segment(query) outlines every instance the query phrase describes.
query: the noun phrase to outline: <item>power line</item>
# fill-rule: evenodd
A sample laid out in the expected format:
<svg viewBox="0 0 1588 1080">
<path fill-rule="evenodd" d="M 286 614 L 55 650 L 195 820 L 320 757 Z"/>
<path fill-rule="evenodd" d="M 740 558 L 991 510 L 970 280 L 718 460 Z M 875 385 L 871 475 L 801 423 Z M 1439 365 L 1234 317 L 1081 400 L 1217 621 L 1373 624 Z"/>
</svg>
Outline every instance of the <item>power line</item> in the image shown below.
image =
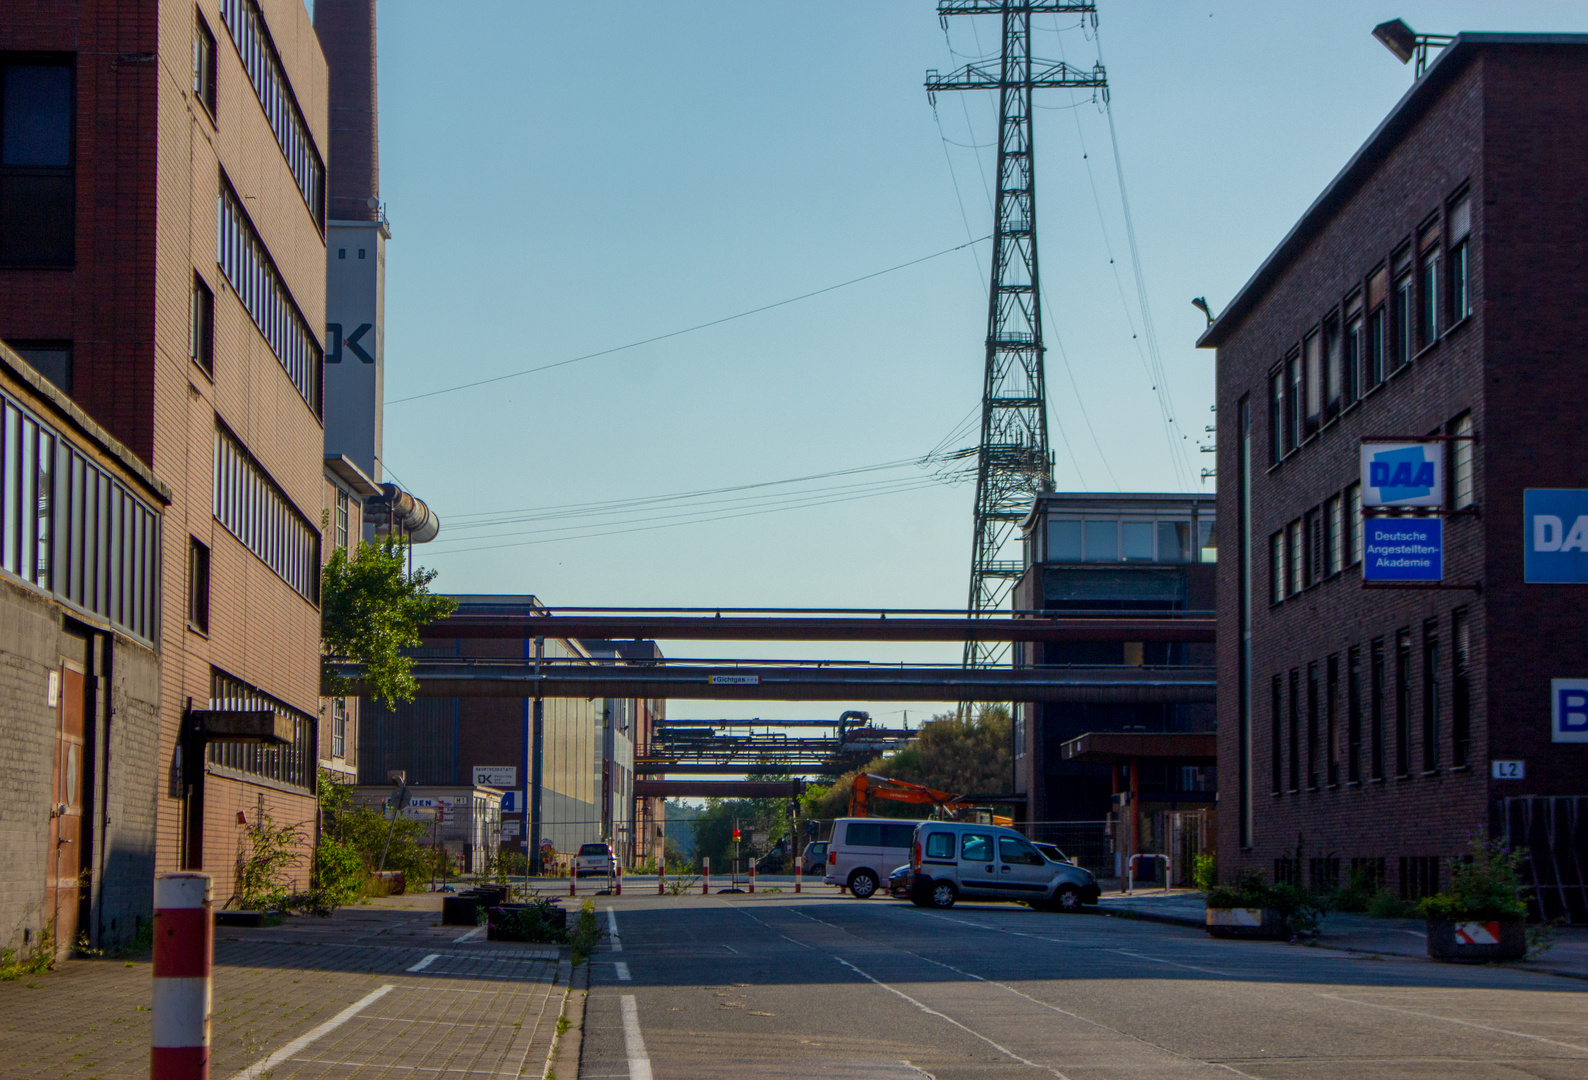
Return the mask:
<svg viewBox="0 0 1588 1080">
<path fill-rule="evenodd" d="M 808 299 L 929 261 L 991 239 L 989 235 L 881 270 L 829 286 L 732 315 L 711 320 L 685 328 L 653 336 L 645 339 L 544 365 L 387 401 L 388 406 L 442 395 L 496 383 L 609 355 L 716 326 Z"/>
</svg>

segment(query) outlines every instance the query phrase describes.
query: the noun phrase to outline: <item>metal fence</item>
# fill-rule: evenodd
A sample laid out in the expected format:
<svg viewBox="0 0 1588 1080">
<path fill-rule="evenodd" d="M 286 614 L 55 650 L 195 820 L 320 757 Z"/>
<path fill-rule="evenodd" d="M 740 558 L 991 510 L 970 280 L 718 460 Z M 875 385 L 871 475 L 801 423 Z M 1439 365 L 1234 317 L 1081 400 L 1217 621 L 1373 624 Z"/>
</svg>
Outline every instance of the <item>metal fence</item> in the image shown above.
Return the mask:
<svg viewBox="0 0 1588 1080">
<path fill-rule="evenodd" d="M 1111 822 L 1107 819 L 1090 821 L 1025 822 L 1015 826 L 1031 840 L 1055 845 L 1070 859 L 1099 877 L 1115 877 L 1114 834 Z"/>
<path fill-rule="evenodd" d="M 1547 919 L 1563 918 L 1575 924 L 1588 923 L 1588 797 L 1574 796 L 1500 798 L 1493 806 L 1493 833 L 1514 848 L 1527 849 L 1522 871 L 1531 890 L 1530 905 L 1532 916 Z"/>
</svg>

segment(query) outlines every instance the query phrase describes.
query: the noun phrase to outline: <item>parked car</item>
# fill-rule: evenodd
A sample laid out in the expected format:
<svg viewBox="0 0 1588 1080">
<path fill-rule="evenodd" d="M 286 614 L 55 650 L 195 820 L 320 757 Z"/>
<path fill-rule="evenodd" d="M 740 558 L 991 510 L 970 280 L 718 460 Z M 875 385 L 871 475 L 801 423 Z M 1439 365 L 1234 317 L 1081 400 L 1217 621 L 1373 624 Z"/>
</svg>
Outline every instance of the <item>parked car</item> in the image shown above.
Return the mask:
<svg viewBox="0 0 1588 1080">
<path fill-rule="evenodd" d="M 591 876 L 610 876 L 615 873 L 616 863 L 615 856 L 609 844 L 597 842 L 582 844 L 573 861 L 573 873 L 575 878 Z"/>
<path fill-rule="evenodd" d="M 916 822 L 868 818 L 840 818 L 835 821 L 829 846 L 824 883 L 847 889 L 856 899 L 866 899 L 874 895 L 887 879 L 889 872 L 903 860 L 908 860 Z"/>
<path fill-rule="evenodd" d="M 814 876 L 824 875 L 828 854 L 829 841 L 815 841 L 806 845 L 802 858 L 801 872 L 805 875 Z"/>
<path fill-rule="evenodd" d="M 782 874 L 785 861 L 785 853 L 779 845 L 755 862 L 755 869 L 758 874 Z"/>
<path fill-rule="evenodd" d="M 1068 862 L 1054 862 L 1013 829 L 978 824 L 923 822 L 916 831 L 911 850 L 910 899 L 919 906 L 950 908 L 960 899 L 1023 901 L 1038 910 L 1074 911 L 1098 901 L 1101 890 L 1093 874 Z"/>
<path fill-rule="evenodd" d="M 1064 854 L 1056 845 L 1032 841 L 1033 846 L 1051 861 L 1059 863 L 1072 863 L 1071 859 Z"/>
<path fill-rule="evenodd" d="M 912 868 L 908 863 L 897 868 L 890 873 L 887 885 L 887 889 L 890 896 L 897 899 L 908 899 L 910 895 Z"/>
</svg>

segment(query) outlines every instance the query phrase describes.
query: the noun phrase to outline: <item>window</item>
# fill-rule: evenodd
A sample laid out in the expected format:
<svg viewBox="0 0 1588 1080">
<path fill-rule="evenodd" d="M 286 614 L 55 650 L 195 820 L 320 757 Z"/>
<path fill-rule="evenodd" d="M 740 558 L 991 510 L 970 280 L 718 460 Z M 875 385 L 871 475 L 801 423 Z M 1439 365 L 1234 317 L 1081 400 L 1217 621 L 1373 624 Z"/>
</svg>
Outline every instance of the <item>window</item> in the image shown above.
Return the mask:
<svg viewBox="0 0 1588 1080">
<path fill-rule="evenodd" d="M 1397 776 L 1404 777 L 1410 774 L 1411 760 L 1410 744 L 1412 657 L 1411 632 L 1404 629 L 1397 632 L 1396 639 L 1395 672 L 1395 764 Z"/>
<path fill-rule="evenodd" d="M 1400 891 L 1402 900 L 1409 903 L 1440 892 L 1440 856 L 1410 856 L 1400 858 Z"/>
<path fill-rule="evenodd" d="M 1289 674 L 1288 725 L 1289 790 L 1293 793 L 1299 791 L 1301 778 L 1300 744 L 1301 702 L 1300 677 L 1299 669 L 1292 669 Z"/>
<path fill-rule="evenodd" d="M 1318 664 L 1312 661 L 1307 668 L 1307 730 L 1306 787 L 1311 790 L 1316 790 L 1319 785 L 1320 733 L 1320 685 Z"/>
<path fill-rule="evenodd" d="M 1190 527 L 1190 521 L 1159 521 L 1157 525 L 1157 561 L 1165 563 L 1184 563 L 1193 561 Z"/>
<path fill-rule="evenodd" d="M 1321 581 L 1323 574 L 1324 542 L 1322 523 L 1322 514 L 1320 508 L 1314 508 L 1305 514 L 1304 523 L 1306 550 L 1306 583 L 1309 587 Z"/>
<path fill-rule="evenodd" d="M 925 854 L 926 858 L 949 860 L 954 858 L 954 834 L 949 832 L 933 832 L 926 837 Z"/>
<path fill-rule="evenodd" d="M 192 93 L 213 118 L 216 113 L 216 99 L 215 40 L 203 15 L 195 12 L 195 23 L 193 45 Z"/>
<path fill-rule="evenodd" d="M 1440 680 L 1440 654 L 1437 621 L 1429 620 L 1424 623 L 1422 636 L 1423 664 L 1422 770 L 1426 773 L 1438 770 L 1441 710 L 1442 706 Z"/>
<path fill-rule="evenodd" d="M 1324 322 L 1323 335 L 1324 371 L 1324 420 L 1330 420 L 1337 416 L 1342 409 L 1343 389 L 1342 346 L 1338 317 L 1332 316 Z"/>
<path fill-rule="evenodd" d="M 1471 314 L 1470 241 L 1471 223 L 1471 209 L 1470 196 L 1464 193 L 1455 200 L 1448 210 L 1450 315 L 1452 325 L 1460 322 Z"/>
<path fill-rule="evenodd" d="M 319 535 L 236 438 L 218 425 L 215 434 L 213 509 L 215 519 L 311 604 L 318 601 L 319 567 Z"/>
<path fill-rule="evenodd" d="M 1469 678 L 1470 624 L 1468 611 L 1463 608 L 1455 610 L 1452 620 L 1452 713 L 1451 721 L 1452 763 L 1453 768 L 1466 768 L 1469 763 L 1471 728 L 1471 698 Z"/>
<path fill-rule="evenodd" d="M 1048 545 L 1047 560 L 1055 562 L 1082 562 L 1082 522 L 1074 520 L 1058 520 L 1050 519 L 1048 527 Z"/>
<path fill-rule="evenodd" d="M 325 172 L 323 161 L 312 140 L 262 16 L 255 0 L 220 0 L 221 16 L 235 45 L 241 61 L 303 199 L 317 225 L 324 224 Z"/>
<path fill-rule="evenodd" d="M 916 826 L 912 824 L 883 824 L 882 829 L 881 846 L 885 848 L 907 849 L 911 847 Z"/>
<path fill-rule="evenodd" d="M 43 377 L 62 391 L 69 394 L 72 388 L 72 345 L 66 342 L 12 342 L 11 348 Z"/>
<path fill-rule="evenodd" d="M 1385 702 L 1386 680 L 1384 645 L 1382 639 L 1376 639 L 1371 646 L 1370 697 L 1370 729 L 1371 779 L 1381 782 L 1385 777 Z"/>
<path fill-rule="evenodd" d="M 851 822 L 846 826 L 845 839 L 846 845 L 850 847 L 882 847 L 882 824 L 875 822 Z"/>
<path fill-rule="evenodd" d="M 1419 239 L 1418 332 L 1418 348 L 1425 348 L 1438 341 L 1439 333 L 1441 265 L 1438 224 L 1427 227 Z"/>
<path fill-rule="evenodd" d="M 202 278 L 195 273 L 190 301 L 190 358 L 208 374 L 213 374 L 213 357 L 214 305 L 213 294 Z"/>
<path fill-rule="evenodd" d="M 1398 369 L 1411 361 L 1414 349 L 1414 332 L 1413 279 L 1409 252 L 1404 251 L 1396 256 L 1396 269 L 1392 302 L 1392 350 L 1391 361 L 1393 369 Z"/>
<path fill-rule="evenodd" d="M 1287 450 L 1294 450 L 1303 439 L 1304 421 L 1304 401 L 1303 368 L 1301 356 L 1299 352 L 1292 354 L 1287 361 L 1287 372 L 1289 413 L 1287 419 Z"/>
<path fill-rule="evenodd" d="M 252 776 L 258 776 L 310 792 L 314 790 L 318 755 L 316 723 L 314 719 L 259 689 L 218 669 L 212 668 L 209 709 L 223 711 L 274 711 L 292 721 L 293 737 L 289 744 L 282 746 L 234 743 L 212 743 L 208 745 L 206 759 L 210 765 Z"/>
<path fill-rule="evenodd" d="M 1309 437 L 1318 431 L 1322 418 L 1323 394 L 1323 376 L 1320 338 L 1316 332 L 1304 339 L 1303 354 L 1305 383 L 1304 437 Z"/>
<path fill-rule="evenodd" d="M 1299 520 L 1291 522 L 1287 529 L 1289 576 L 1289 595 L 1299 594 L 1305 588 L 1305 560 L 1304 556 L 1302 522 Z"/>
<path fill-rule="evenodd" d="M 1365 380 L 1363 368 L 1364 358 L 1363 326 L 1360 293 L 1348 302 L 1343 341 L 1342 374 L 1342 407 L 1348 407 L 1360 397 Z"/>
<path fill-rule="evenodd" d="M 1364 554 L 1364 542 L 1363 510 L 1360 483 L 1359 481 L 1348 486 L 1346 490 L 1346 526 L 1349 531 L 1349 565 L 1361 564 Z"/>
<path fill-rule="evenodd" d="M 1325 576 L 1332 576 L 1341 572 L 1344 566 L 1345 552 L 1344 541 L 1343 498 L 1340 494 L 1329 498 L 1325 504 L 1324 520 L 1325 540 Z"/>
<path fill-rule="evenodd" d="M 1274 367 L 1269 376 L 1269 417 L 1271 462 L 1276 464 L 1283 458 L 1286 451 L 1285 428 L 1286 405 L 1285 396 L 1285 376 L 1283 366 Z"/>
<path fill-rule="evenodd" d="M 1329 657 L 1326 662 L 1324 715 L 1325 719 L 1324 736 L 1324 755 L 1326 763 L 1326 783 L 1334 788 L 1339 782 L 1337 756 L 1338 736 L 1337 723 L 1339 699 L 1339 657 L 1335 655 Z"/>
<path fill-rule="evenodd" d="M 1349 784 L 1359 784 L 1361 780 L 1362 712 L 1362 684 L 1360 647 L 1354 646 L 1348 651 L 1347 670 L 1347 721 L 1346 744 L 1346 776 Z"/>
<path fill-rule="evenodd" d="M 1276 674 L 1272 679 L 1271 716 L 1271 789 L 1273 794 L 1278 795 L 1283 790 L 1282 749 L 1283 700 L 1282 677 Z"/>
<path fill-rule="evenodd" d="M 1001 861 L 1008 865 L 1045 865 L 1046 861 L 1033 846 L 1023 839 L 1012 837 L 999 837 L 998 846 Z"/>
<path fill-rule="evenodd" d="M 321 409 L 320 393 L 323 353 L 317 341 L 232 189 L 223 180 L 218 198 L 217 263 L 296 389 L 318 416 Z"/>
<path fill-rule="evenodd" d="M 207 634 L 209 626 L 210 586 L 210 552 L 208 547 L 195 538 L 190 538 L 190 551 L 188 579 L 188 622 L 190 627 L 200 633 Z"/>
<path fill-rule="evenodd" d="M 1271 603 L 1276 604 L 1283 602 L 1286 595 L 1285 538 L 1283 530 L 1274 533 L 1271 538 L 1271 563 L 1272 585 Z"/>
<path fill-rule="evenodd" d="M 1388 346 L 1388 325 L 1386 301 L 1387 287 L 1387 271 L 1382 266 L 1368 278 L 1368 320 L 1363 371 L 1362 394 L 1381 384 L 1385 377 Z"/>
<path fill-rule="evenodd" d="M 73 69 L 67 60 L 13 59 L 0 58 L 0 266 L 71 266 L 74 261 L 74 239 L 73 106 L 74 102 Z"/>
<path fill-rule="evenodd" d="M 1154 522 L 1123 521 L 1120 525 L 1123 560 L 1127 562 L 1152 562 L 1154 557 Z"/>
<path fill-rule="evenodd" d="M 961 854 L 964 861 L 990 863 L 993 858 L 993 844 L 991 836 L 982 834 L 968 834 L 963 834 Z"/>
<path fill-rule="evenodd" d="M 349 548 L 349 495 L 339 487 L 336 492 L 335 546 L 345 551 Z"/>
<path fill-rule="evenodd" d="M 1450 434 L 1457 437 L 1451 441 L 1451 476 L 1453 505 L 1456 510 L 1473 506 L 1475 501 L 1474 484 L 1474 453 L 1473 424 L 1471 412 L 1460 414 L 1449 426 Z"/>
<path fill-rule="evenodd" d="M 1105 521 L 1088 521 L 1084 522 L 1085 560 L 1089 562 L 1114 562 L 1119 560 L 1118 522 L 1114 520 Z"/>
</svg>

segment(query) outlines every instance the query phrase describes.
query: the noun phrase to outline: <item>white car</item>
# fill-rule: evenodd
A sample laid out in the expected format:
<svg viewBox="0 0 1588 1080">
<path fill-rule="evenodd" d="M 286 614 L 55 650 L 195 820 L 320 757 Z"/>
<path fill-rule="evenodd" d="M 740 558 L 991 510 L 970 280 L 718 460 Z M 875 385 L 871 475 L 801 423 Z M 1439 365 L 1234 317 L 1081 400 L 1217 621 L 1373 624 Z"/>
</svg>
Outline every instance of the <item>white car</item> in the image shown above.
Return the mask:
<svg viewBox="0 0 1588 1080">
<path fill-rule="evenodd" d="M 573 861 L 573 873 L 575 877 L 599 876 L 606 877 L 614 874 L 616 865 L 615 857 L 609 843 L 583 843 Z"/>
<path fill-rule="evenodd" d="M 867 899 L 876 893 L 888 880 L 893 869 L 908 859 L 917 821 L 873 818 L 840 818 L 835 821 L 828 851 L 825 883 L 847 889 L 856 899 Z"/>
</svg>

